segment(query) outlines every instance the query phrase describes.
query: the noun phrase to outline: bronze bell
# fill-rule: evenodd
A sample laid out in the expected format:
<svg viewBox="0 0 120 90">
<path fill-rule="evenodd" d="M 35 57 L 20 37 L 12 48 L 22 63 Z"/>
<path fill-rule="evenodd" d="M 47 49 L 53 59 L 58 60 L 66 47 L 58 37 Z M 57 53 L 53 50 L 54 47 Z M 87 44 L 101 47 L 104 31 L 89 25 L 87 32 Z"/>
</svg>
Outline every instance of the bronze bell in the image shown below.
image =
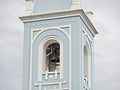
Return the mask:
<svg viewBox="0 0 120 90">
<path fill-rule="evenodd" d="M 60 65 L 56 64 L 60 62 L 60 61 L 59 57 L 60 59 L 60 47 L 58 43 L 54 43 L 48 46 L 46 51 L 46 55 L 48 59 L 49 64 L 48 65 L 49 71 L 53 71 L 57 68 L 55 67 Z"/>
</svg>

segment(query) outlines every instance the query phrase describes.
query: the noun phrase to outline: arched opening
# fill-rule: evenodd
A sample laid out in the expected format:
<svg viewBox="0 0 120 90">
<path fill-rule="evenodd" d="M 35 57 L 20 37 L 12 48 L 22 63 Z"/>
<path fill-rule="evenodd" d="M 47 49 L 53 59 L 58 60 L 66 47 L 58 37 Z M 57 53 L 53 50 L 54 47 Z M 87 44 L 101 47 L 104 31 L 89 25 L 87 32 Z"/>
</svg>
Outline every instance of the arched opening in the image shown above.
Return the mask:
<svg viewBox="0 0 120 90">
<path fill-rule="evenodd" d="M 88 81 L 88 76 L 89 72 L 88 67 L 88 50 L 86 45 L 84 45 L 84 77 L 85 81 Z"/>
<path fill-rule="evenodd" d="M 83 51 L 84 57 L 83 55 L 84 61 L 84 82 L 85 88 L 88 87 L 86 88 L 91 88 L 91 84 L 92 82 L 91 80 L 92 76 L 91 78 L 92 72 L 92 65 L 91 67 L 92 63 L 92 54 L 91 47 L 89 46 L 91 46 L 88 40 L 86 40 L 83 47 Z"/>
<path fill-rule="evenodd" d="M 50 72 L 54 72 L 55 70 L 59 71 L 60 63 L 60 47 L 59 43 L 53 43 L 49 45 L 46 49 L 46 60 L 47 70 Z"/>
<path fill-rule="evenodd" d="M 43 72 L 49 71 L 47 72 L 53 72 L 57 70 L 58 71 L 60 71 L 60 45 L 58 41 L 53 39 L 52 39 L 50 40 L 49 40 L 44 44 L 43 49 Z"/>
</svg>

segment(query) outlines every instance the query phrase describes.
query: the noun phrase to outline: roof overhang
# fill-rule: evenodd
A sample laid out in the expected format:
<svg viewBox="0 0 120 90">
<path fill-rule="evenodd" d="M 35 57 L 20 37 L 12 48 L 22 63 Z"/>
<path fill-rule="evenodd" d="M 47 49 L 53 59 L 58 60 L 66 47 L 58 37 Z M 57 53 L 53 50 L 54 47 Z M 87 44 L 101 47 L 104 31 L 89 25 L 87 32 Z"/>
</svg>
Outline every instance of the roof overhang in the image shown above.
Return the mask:
<svg viewBox="0 0 120 90">
<path fill-rule="evenodd" d="M 44 13 L 34 14 L 29 16 L 25 16 L 19 17 L 23 22 L 27 22 L 41 20 L 51 19 L 58 18 L 66 17 L 73 16 L 80 16 L 89 29 L 93 35 L 94 37 L 97 33 L 98 35 L 98 33 L 94 26 L 85 13 L 82 9 L 78 9 L 76 10 L 68 10 L 53 12 Z"/>
</svg>

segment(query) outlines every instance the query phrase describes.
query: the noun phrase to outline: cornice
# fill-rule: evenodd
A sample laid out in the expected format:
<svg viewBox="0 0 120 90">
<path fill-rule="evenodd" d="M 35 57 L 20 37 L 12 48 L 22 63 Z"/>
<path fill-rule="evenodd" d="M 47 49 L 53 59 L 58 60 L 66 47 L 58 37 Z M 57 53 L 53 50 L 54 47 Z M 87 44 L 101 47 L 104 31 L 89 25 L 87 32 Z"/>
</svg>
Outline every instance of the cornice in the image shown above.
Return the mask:
<svg viewBox="0 0 120 90">
<path fill-rule="evenodd" d="M 84 22 L 90 30 L 94 37 L 97 33 L 98 35 L 98 33 L 94 26 L 85 13 L 82 9 L 75 9 L 77 10 L 72 9 L 74 10 L 70 10 L 58 11 L 54 12 L 42 13 L 34 14 L 32 15 L 19 17 L 23 22 L 27 22 L 41 20 L 52 19 L 65 17 L 76 16 L 80 16 Z"/>
</svg>

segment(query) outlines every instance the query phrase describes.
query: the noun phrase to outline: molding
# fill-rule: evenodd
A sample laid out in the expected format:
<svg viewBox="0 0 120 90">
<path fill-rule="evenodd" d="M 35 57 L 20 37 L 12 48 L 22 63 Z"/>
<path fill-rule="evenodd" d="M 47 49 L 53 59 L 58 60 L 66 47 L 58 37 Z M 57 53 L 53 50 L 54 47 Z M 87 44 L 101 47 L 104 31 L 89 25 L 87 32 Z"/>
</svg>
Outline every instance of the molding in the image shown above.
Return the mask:
<svg viewBox="0 0 120 90">
<path fill-rule="evenodd" d="M 91 11 L 86 11 L 86 14 L 90 14 L 93 15 L 93 12 Z"/>
<path fill-rule="evenodd" d="M 92 64 L 91 62 L 92 66 L 91 65 L 92 69 L 92 78 L 91 76 L 92 80 L 92 89 L 95 90 L 95 77 L 94 79 L 95 75 L 95 74 L 94 70 L 95 72 L 94 68 L 94 39 L 91 46 L 92 51 L 92 55 L 91 60 L 92 58 Z"/>
<path fill-rule="evenodd" d="M 92 68 L 92 62 L 91 64 L 92 60 L 92 50 L 91 46 L 90 39 L 86 33 L 84 33 L 83 38 L 82 52 L 83 53 L 82 58 L 83 56 L 83 62 L 84 60 L 84 47 L 85 45 L 88 51 L 88 87 L 91 88 L 92 88 L 91 84 L 92 86 L 92 72 L 91 74 Z M 84 68 L 83 69 L 83 74 L 84 72 Z M 82 65 L 84 66 L 84 64 Z M 83 77 L 84 77 L 84 76 L 83 75 Z M 84 84 L 84 83 L 83 82 L 83 84 Z"/>
<path fill-rule="evenodd" d="M 82 19 L 89 29 L 94 36 L 97 34 L 98 34 L 98 33 L 94 26 L 85 13 L 82 9 L 78 9 L 74 10 L 68 10 L 60 11 L 52 12 L 44 13 L 40 13 L 28 16 L 19 17 L 24 23 L 27 22 L 35 21 L 40 20 L 45 20 L 54 19 L 66 17 L 77 16 L 81 17 Z"/>
<path fill-rule="evenodd" d="M 64 31 L 64 29 L 61 29 L 61 27 L 66 27 L 66 26 L 70 28 L 70 31 L 71 31 L 71 28 L 70 28 L 71 27 L 71 25 L 64 25 L 64 26 L 46 27 L 46 28 L 36 28 L 36 29 L 32 29 L 32 32 L 36 31 L 37 30 L 42 30 L 33 38 L 33 44 L 35 40 L 42 32 L 49 30 L 53 28 L 53 29 L 56 29 L 62 31 L 68 38 L 69 41 L 70 41 L 70 38 L 68 34 L 66 31 Z M 63 46 L 60 40 L 58 40 L 55 38 L 55 40 L 57 40 L 58 42 L 60 42 L 60 46 L 62 50 L 61 51 L 62 54 L 61 54 L 61 57 L 62 59 L 61 60 L 62 60 L 61 64 L 60 65 L 62 65 L 62 66 L 59 67 L 63 67 L 63 68 L 60 69 L 60 71 L 61 73 L 60 73 L 60 77 L 62 80 L 64 75 L 63 75 L 63 71 L 65 71 L 63 70 L 64 66 L 63 66 L 63 58 L 62 58 L 63 57 L 63 49 L 62 48 L 63 48 Z M 44 43 L 44 40 L 41 42 L 42 45 L 40 46 L 40 48 L 39 48 L 40 50 L 37 50 L 40 51 L 40 52 L 38 52 L 38 55 L 42 55 L 38 57 L 38 64 L 39 64 L 44 62 L 42 62 L 42 59 L 41 59 L 41 62 L 39 62 L 40 57 L 43 57 L 43 55 L 42 54 L 40 54 L 40 52 L 43 52 L 40 48 L 42 48 Z M 38 75 L 38 79 L 40 81 L 42 80 L 42 76 L 41 75 L 43 75 L 41 74 L 42 72 L 39 72 L 40 71 L 42 70 L 42 67 L 38 67 L 38 74 L 40 74 Z M 51 37 L 55 37 L 55 36 L 50 36 L 50 37 L 47 37 L 49 40 Z M 41 69 L 41 70 L 39 70 L 39 68 Z M 40 65 L 37 65 L 40 66 Z M 62 70 L 61 69 L 62 69 Z M 46 79 L 47 79 L 47 78 Z"/>
<path fill-rule="evenodd" d="M 35 86 L 46 85 L 52 85 L 61 84 L 59 83 L 65 84 L 67 82 L 65 81 L 63 82 L 57 82 L 45 83 L 39 84 L 41 83 L 36 83 Z"/>
<path fill-rule="evenodd" d="M 29 74 L 30 74 L 29 79 L 30 81 L 29 81 L 29 90 L 32 90 L 32 54 L 33 52 L 32 51 L 35 38 L 33 38 L 33 32 L 40 29 L 43 29 L 40 31 L 42 33 L 43 31 L 46 31 L 46 29 L 50 29 L 53 28 L 53 29 L 56 29 L 62 31 L 67 36 L 68 39 L 70 44 L 70 43 L 71 40 L 70 37 L 71 37 L 71 25 L 63 25 L 64 26 L 46 27 L 46 28 L 34 28 L 33 30 L 31 26 L 31 40 L 30 41 L 31 41 L 31 48 L 30 48 L 30 71 L 29 71 Z M 69 27 L 70 28 L 69 34 L 66 31 L 64 31 L 64 29 L 61 29 L 62 27 Z M 69 54 L 69 58 L 71 59 L 71 54 L 70 54 L 71 52 Z M 61 78 L 63 78 L 63 75 L 61 75 Z M 71 81 L 71 76 L 70 76 L 70 81 Z M 72 84 L 69 81 L 70 85 Z M 70 73 L 71 73 L 71 69 L 70 69 Z M 63 70 L 61 70 L 63 74 Z M 39 76 L 38 79 L 40 79 Z M 38 87 L 41 88 L 41 86 Z M 63 50 L 61 50 L 63 52 Z M 62 66 L 64 68 L 64 66 Z M 71 49 L 71 47 L 70 48 Z M 62 56 L 62 57 L 64 57 Z M 42 79 L 42 77 L 41 78 Z M 40 33 L 39 34 L 40 34 Z M 36 36 L 37 37 L 37 36 Z M 54 36 L 53 37 L 54 37 Z M 49 37 L 48 37 L 49 38 Z M 62 45 L 62 44 L 61 44 Z M 38 65 L 39 66 L 39 65 Z M 39 68 L 39 67 L 38 68 Z M 41 71 L 41 70 L 40 70 Z M 42 72 L 41 73 L 42 73 Z M 40 73 L 39 73 L 40 74 Z M 43 73 L 44 74 L 44 73 Z M 71 87 L 71 86 L 70 87 Z"/>
<path fill-rule="evenodd" d="M 70 90 L 68 88 L 64 88 L 64 89 L 60 86 L 63 84 L 66 84 L 66 81 L 62 81 L 64 82 L 57 82 L 45 83 L 39 84 L 41 83 L 36 83 L 35 86 L 40 88 L 38 89 L 41 90 L 42 85 L 43 86 L 50 85 L 59 85 L 59 89 L 51 89 L 53 90 Z"/>
<path fill-rule="evenodd" d="M 60 58 L 61 62 L 60 60 L 60 79 L 63 79 L 63 67 L 64 69 L 63 60 L 63 43 L 62 42 L 58 37 L 54 36 L 48 36 L 50 37 L 46 37 L 41 43 L 38 48 L 38 81 L 42 81 L 42 79 L 43 69 L 42 71 L 43 67 L 42 69 L 43 65 L 42 67 L 43 64 L 41 63 L 43 63 L 43 56 L 41 52 L 43 52 L 43 50 L 42 50 L 45 43 L 50 40 L 56 40 L 60 45 L 60 54 L 61 52 Z M 40 64 L 41 64 L 42 64 L 41 66 Z M 41 54 L 40 55 L 40 53 L 41 53 Z"/>
<path fill-rule="evenodd" d="M 55 29 L 64 33 L 68 38 L 70 41 L 69 34 L 63 29 L 60 28 L 65 27 L 69 27 L 70 29 L 71 25 L 66 25 L 62 26 L 58 26 L 50 27 L 40 28 L 36 28 L 32 29 L 32 32 L 41 30 L 42 31 L 38 32 L 38 35 L 37 33 L 33 39 L 33 44 L 35 40 L 41 33 L 43 33 L 45 31 L 52 29 Z"/>
<path fill-rule="evenodd" d="M 33 54 L 32 56 L 33 44 L 33 38 L 32 40 L 33 36 L 33 32 L 31 30 L 31 34 L 30 38 L 31 36 L 30 43 L 30 66 L 29 75 L 30 73 L 29 80 L 29 90 L 32 90 L 32 58 Z"/>
<path fill-rule="evenodd" d="M 93 38 L 89 37 L 93 35 L 89 35 L 86 31 L 84 27 L 81 27 L 81 28 L 84 33 L 84 35 L 85 37 L 86 35 L 91 43 Z M 83 39 L 84 39 L 84 38 L 83 37 Z M 83 43 L 84 43 L 84 42 L 83 41 Z"/>
<path fill-rule="evenodd" d="M 70 25 L 70 31 L 69 35 L 70 33 L 69 46 L 69 60 L 70 58 L 69 63 L 69 90 L 73 89 L 72 88 L 72 32 L 71 34 L 72 30 L 72 27 Z"/>
</svg>

